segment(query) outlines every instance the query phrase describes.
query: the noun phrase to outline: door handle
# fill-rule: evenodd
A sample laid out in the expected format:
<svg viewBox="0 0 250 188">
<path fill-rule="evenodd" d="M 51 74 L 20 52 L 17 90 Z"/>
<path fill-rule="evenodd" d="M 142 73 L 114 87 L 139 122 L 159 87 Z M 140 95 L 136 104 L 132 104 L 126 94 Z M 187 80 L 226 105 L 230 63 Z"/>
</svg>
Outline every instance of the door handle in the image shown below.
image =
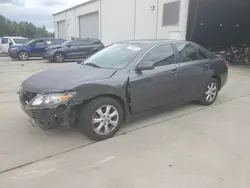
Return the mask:
<svg viewBox="0 0 250 188">
<path fill-rule="evenodd" d="M 172 69 L 170 73 L 174 75 L 177 75 L 178 70 L 176 69 Z"/>
<path fill-rule="evenodd" d="M 206 66 L 205 67 L 209 69 L 210 67 L 211 69 L 211 65 L 208 63 L 204 65 Z"/>
</svg>

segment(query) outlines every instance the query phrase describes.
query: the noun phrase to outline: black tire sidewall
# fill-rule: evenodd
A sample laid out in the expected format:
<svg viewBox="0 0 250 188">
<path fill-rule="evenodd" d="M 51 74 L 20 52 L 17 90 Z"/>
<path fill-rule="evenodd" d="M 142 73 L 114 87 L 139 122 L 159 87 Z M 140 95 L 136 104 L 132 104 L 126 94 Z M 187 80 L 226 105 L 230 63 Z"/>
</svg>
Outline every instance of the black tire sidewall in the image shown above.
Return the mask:
<svg viewBox="0 0 250 188">
<path fill-rule="evenodd" d="M 123 109 L 120 103 L 116 100 L 110 97 L 100 97 L 93 100 L 86 104 L 81 112 L 80 117 L 78 123 L 79 127 L 81 127 L 86 136 L 87 136 L 91 139 L 98 141 L 104 140 L 110 138 L 116 134 L 120 128 L 121 124 L 123 121 L 124 114 Z M 106 135 L 100 135 L 95 132 L 91 124 L 92 118 L 96 110 L 102 106 L 104 106 L 105 105 L 110 105 L 114 106 L 117 110 L 119 114 L 119 121 L 117 126 L 110 134 Z"/>
<path fill-rule="evenodd" d="M 203 91 L 202 96 L 199 102 L 201 105 L 208 106 L 213 104 L 217 98 L 219 90 L 219 86 L 218 82 L 215 78 L 211 78 L 207 84 L 206 85 Z M 216 90 L 216 95 L 213 101 L 210 102 L 206 100 L 206 93 L 208 85 L 212 83 L 215 83 L 216 84 L 217 92 Z"/>
</svg>

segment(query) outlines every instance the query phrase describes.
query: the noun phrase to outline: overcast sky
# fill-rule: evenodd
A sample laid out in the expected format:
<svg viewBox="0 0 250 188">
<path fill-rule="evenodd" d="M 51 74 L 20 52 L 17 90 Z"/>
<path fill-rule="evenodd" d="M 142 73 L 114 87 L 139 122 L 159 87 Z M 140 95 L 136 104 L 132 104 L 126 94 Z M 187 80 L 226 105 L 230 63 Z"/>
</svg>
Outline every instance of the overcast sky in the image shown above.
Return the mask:
<svg viewBox="0 0 250 188">
<path fill-rule="evenodd" d="M 28 21 L 33 23 L 37 26 L 40 26 L 45 25 L 46 27 L 49 31 L 53 31 L 53 19 L 52 14 L 68 8 L 86 1 L 89 1 L 87 0 L 0 0 L 0 14 L 6 17 L 11 20 L 24 21 Z"/>
</svg>

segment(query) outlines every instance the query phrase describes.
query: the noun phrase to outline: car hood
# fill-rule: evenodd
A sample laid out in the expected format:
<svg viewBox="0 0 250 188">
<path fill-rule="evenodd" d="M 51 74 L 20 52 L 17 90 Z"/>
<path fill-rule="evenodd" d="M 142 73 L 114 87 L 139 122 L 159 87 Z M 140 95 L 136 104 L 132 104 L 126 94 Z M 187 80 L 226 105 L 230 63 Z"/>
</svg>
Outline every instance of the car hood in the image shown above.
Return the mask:
<svg viewBox="0 0 250 188">
<path fill-rule="evenodd" d="M 74 63 L 76 64 L 65 65 L 59 68 L 47 70 L 36 74 L 32 76 L 27 79 L 22 83 L 23 91 L 28 92 L 33 92 L 42 94 L 54 92 L 61 92 L 73 90 L 76 88 L 85 84 L 94 83 L 100 82 L 100 81 L 108 78 L 115 74 L 116 70 L 110 69 L 106 69 L 96 68 Z"/>
</svg>

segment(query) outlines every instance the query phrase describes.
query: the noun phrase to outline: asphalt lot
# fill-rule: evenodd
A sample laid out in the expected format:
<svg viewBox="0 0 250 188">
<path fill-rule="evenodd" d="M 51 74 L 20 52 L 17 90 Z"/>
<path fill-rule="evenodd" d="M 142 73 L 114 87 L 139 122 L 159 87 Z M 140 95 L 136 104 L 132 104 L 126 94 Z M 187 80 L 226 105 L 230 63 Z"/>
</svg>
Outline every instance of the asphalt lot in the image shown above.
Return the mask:
<svg viewBox="0 0 250 188">
<path fill-rule="evenodd" d="M 124 125 L 117 136 L 106 141 L 95 143 L 87 138 L 77 130 L 71 129 L 44 131 L 37 127 L 33 127 L 29 122 L 27 116 L 21 111 L 16 93 L 22 81 L 36 72 L 63 65 L 49 63 L 42 60 L 32 60 L 25 62 L 13 61 L 6 57 L 0 57 L 0 171 L 0 188 L 31 187 L 42 188 L 46 187 L 61 188 L 67 187 L 112 188 L 132 187 L 137 188 L 150 188 L 154 187 L 161 188 L 171 187 L 182 188 L 186 187 L 209 188 L 232 188 L 249 188 L 250 184 L 250 114 L 250 68 L 230 67 L 229 79 L 227 84 L 220 93 L 215 105 L 208 107 L 203 107 L 196 104 L 188 104 L 171 110 L 158 112 L 153 115 L 147 115 Z"/>
</svg>

